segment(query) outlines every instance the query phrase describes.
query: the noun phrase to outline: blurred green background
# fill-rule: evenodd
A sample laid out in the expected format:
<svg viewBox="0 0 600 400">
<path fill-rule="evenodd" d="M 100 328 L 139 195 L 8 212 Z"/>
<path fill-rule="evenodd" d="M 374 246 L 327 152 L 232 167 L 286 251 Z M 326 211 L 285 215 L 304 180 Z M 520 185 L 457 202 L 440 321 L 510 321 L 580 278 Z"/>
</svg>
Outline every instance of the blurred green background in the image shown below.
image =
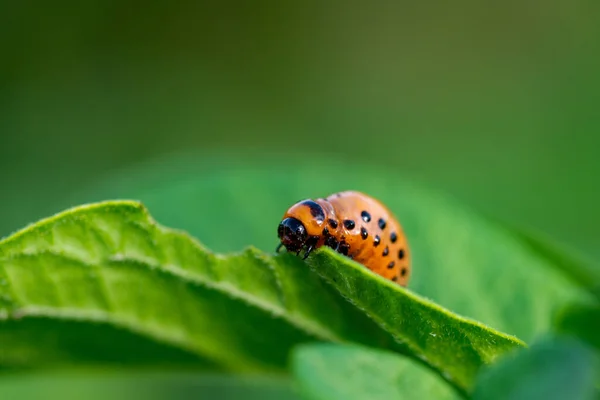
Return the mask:
<svg viewBox="0 0 600 400">
<path fill-rule="evenodd" d="M 331 157 L 350 163 L 372 164 L 415 177 L 458 198 L 485 213 L 513 223 L 538 228 L 592 256 L 600 257 L 600 184 L 600 2 L 522 0 L 493 3 L 475 1 L 375 4 L 344 2 L 211 2 L 73 1 L 50 2 L 3 2 L 0 11 L 1 55 L 0 84 L 0 238 L 33 221 L 72 205 L 67 197 L 129 165 L 183 151 L 201 156 L 216 151 L 265 159 L 264 155 L 299 154 L 309 160 Z"/>
</svg>

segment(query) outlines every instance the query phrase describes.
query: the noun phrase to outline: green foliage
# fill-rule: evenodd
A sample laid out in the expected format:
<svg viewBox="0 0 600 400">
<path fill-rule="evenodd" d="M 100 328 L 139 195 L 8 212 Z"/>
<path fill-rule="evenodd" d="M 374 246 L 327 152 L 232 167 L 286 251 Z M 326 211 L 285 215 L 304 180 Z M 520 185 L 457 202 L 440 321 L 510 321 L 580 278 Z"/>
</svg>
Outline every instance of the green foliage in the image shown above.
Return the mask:
<svg viewBox="0 0 600 400">
<path fill-rule="evenodd" d="M 127 370 L 107 371 L 91 369 L 85 371 L 63 370 L 59 371 L 15 374 L 8 375 L 0 384 L 0 389 L 3 399 L 50 399 L 125 400 L 141 398 L 149 400 L 172 400 L 196 398 L 207 399 L 242 400 L 300 400 L 289 379 L 260 376 L 240 377 L 211 374 L 199 374 L 184 370 L 164 371 L 135 371 Z"/>
<path fill-rule="evenodd" d="M 548 263 L 561 271 L 579 285 L 584 288 L 588 289 L 593 295 L 600 295 L 600 267 L 586 258 L 572 250 L 567 250 L 566 246 L 562 245 L 540 233 L 512 227 L 509 232 L 517 237 L 524 245 L 528 246 L 530 250 L 541 256 L 546 257 Z"/>
<path fill-rule="evenodd" d="M 457 383 L 461 389 L 469 388 L 480 366 L 493 362 L 497 356 L 512 349 L 520 344 L 518 340 L 491 330 L 483 325 L 467 320 L 437 306 L 433 303 L 425 300 L 411 292 L 403 290 L 391 282 L 373 274 L 367 273 L 366 269 L 355 263 L 346 262 L 344 257 L 334 253 L 330 255 L 320 251 L 309 261 L 318 275 L 322 276 L 356 307 L 362 310 L 401 343 L 405 344 L 409 354 L 414 354 L 425 362 L 437 368 L 446 379 Z M 338 258 L 337 262 L 332 262 L 332 257 Z M 338 268 L 345 263 L 344 268 Z"/>
<path fill-rule="evenodd" d="M 459 399 L 459 395 L 441 381 L 428 369 L 416 362 L 389 352 L 354 346 L 344 346 L 329 344 L 300 345 L 294 352 L 292 362 L 292 369 L 302 393 L 315 400 L 357 400 L 362 399 L 383 400 L 408 398 L 431 399 Z"/>
<path fill-rule="evenodd" d="M 374 274 L 358 264 L 327 249 L 316 252 L 312 265 L 318 273 L 314 274 L 298 257 L 287 254 L 273 258 L 254 249 L 226 257 L 210 253 L 185 234 L 160 227 L 152 221 L 144 208 L 134 202 L 108 202 L 74 209 L 33 226 L 0 244 L 3 285 L 0 293 L 4 301 L 3 343 L 6 347 L 1 360 L 4 366 L 17 366 L 26 347 L 44 362 L 41 352 L 62 350 L 66 355 L 63 360 L 86 358 L 90 361 L 119 358 L 101 341 L 81 352 L 69 338 L 75 332 L 85 331 L 85 325 L 66 332 L 64 346 L 40 346 L 50 333 L 59 331 L 64 323 L 72 321 L 104 324 L 129 330 L 196 355 L 202 360 L 233 370 L 281 371 L 285 368 L 289 351 L 296 344 L 314 340 L 354 342 L 401 351 L 426 362 L 462 390 L 467 390 L 477 370 L 500 354 L 520 344 L 518 340 L 457 316 Z M 153 362 L 165 362 L 160 352 Z M 167 353 L 176 360 L 180 353 Z M 114 351 L 120 350 L 116 340 Z"/>
<path fill-rule="evenodd" d="M 353 379 L 356 395 L 380 380 L 381 393 L 405 393 L 407 381 L 426 397 L 450 398 L 469 394 L 481 368 L 495 363 L 498 357 L 551 330 L 554 312 L 568 303 L 594 308 L 593 275 L 579 260 L 534 238 L 482 218 L 454 202 L 399 177 L 391 177 L 380 170 L 315 163 L 295 163 L 287 156 L 279 168 L 203 159 L 204 165 L 228 165 L 208 174 L 201 174 L 188 159 L 179 166 L 169 163 L 132 170 L 70 200 L 72 204 L 125 196 L 143 201 L 161 222 L 187 231 L 175 231 L 156 224 L 139 202 L 117 201 L 78 207 L 36 224 L 0 242 L 0 367 L 9 370 L 47 366 L 131 366 L 167 370 L 184 367 L 196 371 L 288 375 L 290 355 L 301 387 L 313 394 L 321 389 L 344 394 L 345 375 L 357 373 L 352 363 L 362 363 L 364 376 Z M 323 196 L 347 188 L 372 194 L 388 205 L 404 225 L 414 257 L 413 275 L 408 289 L 401 288 L 328 249 L 320 249 L 305 261 L 291 254 L 271 255 L 276 244 L 275 228 L 286 206 L 302 198 Z M 564 317 L 565 331 L 586 332 Z M 337 344 L 309 347 L 313 341 Z M 373 358 L 385 360 L 381 367 Z"/>
<path fill-rule="evenodd" d="M 572 304 L 563 308 L 557 316 L 555 323 L 557 332 L 577 337 L 596 349 L 600 354 L 600 303 L 592 304 Z"/>
<path fill-rule="evenodd" d="M 572 302 L 586 302 L 592 297 L 580 284 L 554 262 L 553 254 L 530 246 L 519 234 L 480 217 L 473 211 L 437 192 L 426 189 L 394 171 L 334 161 L 297 158 L 285 154 L 281 157 L 270 157 L 261 163 L 251 162 L 242 156 L 230 157 L 218 155 L 211 157 L 170 158 L 126 171 L 73 197 L 70 202 L 75 204 L 124 197 L 142 201 L 160 223 L 185 230 L 209 248 L 219 252 L 238 251 L 248 245 L 271 253 L 277 244 L 276 227 L 286 208 L 294 202 L 304 198 L 325 196 L 336 191 L 354 189 L 368 193 L 384 202 L 397 216 L 405 228 L 414 257 L 414 268 L 409 286 L 411 290 L 458 314 L 474 319 L 503 332 L 514 335 L 527 342 L 551 329 L 555 309 Z"/>
<path fill-rule="evenodd" d="M 596 398 L 597 394 L 594 382 L 597 361 L 590 349 L 577 340 L 561 338 L 547 338 L 526 349 L 520 350 L 500 360 L 494 365 L 483 371 L 475 387 L 473 399 L 478 400 L 512 399 L 517 400 L 541 399 L 552 400 L 572 399 L 577 400 L 590 400 Z"/>
</svg>

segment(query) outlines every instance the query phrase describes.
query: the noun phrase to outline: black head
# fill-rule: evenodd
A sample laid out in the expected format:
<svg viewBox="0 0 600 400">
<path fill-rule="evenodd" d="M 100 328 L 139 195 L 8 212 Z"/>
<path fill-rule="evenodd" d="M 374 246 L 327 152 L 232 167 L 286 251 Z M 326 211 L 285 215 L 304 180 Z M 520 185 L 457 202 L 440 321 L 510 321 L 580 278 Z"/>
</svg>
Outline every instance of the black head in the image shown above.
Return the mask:
<svg viewBox="0 0 600 400">
<path fill-rule="evenodd" d="M 307 233 L 303 224 L 297 218 L 289 217 L 280 222 L 278 229 L 278 236 L 288 251 L 298 251 L 303 247 L 307 239 Z"/>
</svg>

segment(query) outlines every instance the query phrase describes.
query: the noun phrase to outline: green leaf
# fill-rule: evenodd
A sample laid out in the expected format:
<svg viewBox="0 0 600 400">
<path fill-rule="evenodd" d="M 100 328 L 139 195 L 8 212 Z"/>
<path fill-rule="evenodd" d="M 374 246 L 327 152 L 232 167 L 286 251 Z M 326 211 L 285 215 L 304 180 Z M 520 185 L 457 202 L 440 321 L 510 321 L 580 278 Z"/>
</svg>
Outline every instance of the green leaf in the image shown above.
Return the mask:
<svg viewBox="0 0 600 400">
<path fill-rule="evenodd" d="M 97 399 L 126 400 L 134 398 L 142 398 L 147 400 L 200 398 L 205 399 L 222 398 L 226 399 L 263 400 L 300 399 L 287 379 L 254 376 L 247 377 L 207 374 L 198 374 L 183 370 L 179 371 L 166 370 L 150 371 L 113 370 L 112 371 L 92 370 L 43 371 L 43 373 L 7 374 L 0 376 L 0 387 L 2 398 L 9 399 Z"/>
<path fill-rule="evenodd" d="M 344 346 L 328 344 L 312 344 L 299 346 L 292 354 L 292 369 L 302 393 L 315 400 L 355 400 L 369 399 L 373 400 L 406 399 L 458 399 L 462 397 L 428 369 L 415 361 L 390 352 L 357 346 Z"/>
<path fill-rule="evenodd" d="M 102 361 L 118 362 L 119 356 L 90 328 L 88 341 L 80 337 L 81 351 L 68 340 L 70 332 L 60 335 L 60 324 L 75 322 L 106 325 L 126 330 L 197 356 L 202 360 L 199 365 L 213 364 L 236 371 L 282 372 L 285 368 L 289 351 L 296 344 L 317 340 L 358 343 L 404 352 L 427 363 L 458 388 L 466 392 L 478 368 L 500 354 L 522 344 L 518 340 L 457 316 L 371 272 L 358 264 L 327 249 L 317 251 L 311 263 L 318 273 L 314 273 L 300 258 L 290 254 L 271 257 L 254 249 L 226 257 L 210 253 L 186 234 L 161 227 L 155 223 L 139 203 L 123 201 L 103 203 L 75 208 L 32 226 L 0 243 L 0 299 L 0 317 L 6 320 L 0 327 L 3 343 L 0 364 L 6 366 L 28 366 L 31 361 L 29 353 L 37 363 L 47 353 L 51 359 L 75 362 L 94 361 L 99 353 Z M 43 320 L 58 321 L 54 328 L 56 345 L 44 338 L 52 329 L 39 329 Z M 176 362 L 180 355 L 171 349 L 170 356 Z M 122 351 L 123 347 L 117 344 L 114 351 Z"/>
<path fill-rule="evenodd" d="M 555 322 L 556 329 L 559 333 L 571 335 L 579 338 L 600 352 L 600 304 L 572 304 L 565 307 L 557 314 Z"/>
<path fill-rule="evenodd" d="M 324 156 L 296 158 L 284 152 L 279 156 L 268 154 L 259 162 L 240 156 L 196 154 L 187 157 L 181 155 L 148 163 L 111 176 L 107 181 L 69 199 L 69 204 L 125 197 L 142 200 L 162 223 L 186 230 L 210 248 L 218 252 L 236 251 L 250 245 L 271 253 L 277 244 L 276 227 L 287 207 L 299 199 L 325 196 L 336 191 L 353 189 L 363 191 L 383 201 L 399 219 L 405 228 L 414 258 L 414 266 L 409 289 L 452 311 L 518 337 L 527 342 L 551 329 L 554 312 L 565 304 L 588 301 L 593 296 L 562 268 L 558 268 L 553 258 L 534 249 L 518 235 L 437 192 L 425 188 L 402 175 L 401 171 L 362 164 L 356 159 L 341 160 Z"/>
<path fill-rule="evenodd" d="M 54 367 L 62 365 L 71 365 L 100 364 L 135 367 L 162 366 L 188 366 L 192 368 L 206 370 L 218 370 L 219 366 L 210 360 L 202 358 L 199 354 L 187 351 L 173 345 L 169 346 L 149 335 L 141 335 L 117 323 L 103 322 L 93 316 L 93 311 L 71 307 L 70 314 L 81 312 L 79 316 L 70 316 L 64 311 L 65 315 L 61 315 L 62 309 L 46 310 L 46 316 L 30 314 L 20 316 L 16 308 L 12 316 L 0 316 L 0 369 L 25 369 L 33 367 Z M 36 289 L 42 292 L 48 290 L 43 285 Z M 0 290 L 0 297 L 7 291 Z M 1 306 L 0 312 L 7 312 Z"/>
<path fill-rule="evenodd" d="M 560 400 L 564 399 L 583 400 L 594 399 L 597 394 L 594 383 L 596 360 L 591 350 L 578 341 L 564 338 L 553 338 L 544 340 L 533 345 L 528 349 L 520 350 L 507 356 L 496 364 L 483 370 L 474 390 L 473 399 L 477 400 L 512 399 L 516 400 L 521 399 L 526 400 L 533 399 Z"/>
<path fill-rule="evenodd" d="M 600 267 L 595 263 L 572 249 L 568 249 L 564 244 L 558 243 L 540 232 L 532 231 L 534 230 L 514 227 L 508 228 L 509 233 L 514 235 L 527 246 L 533 252 L 545 258 L 549 265 L 553 266 L 562 272 L 583 288 L 600 298 Z"/>
<path fill-rule="evenodd" d="M 400 288 L 395 284 L 374 274 L 369 280 L 366 269 L 357 263 L 347 262 L 345 257 L 333 252 L 317 252 L 309 262 L 317 274 L 335 287 L 338 291 L 358 308 L 364 310 L 366 314 L 394 336 L 401 343 L 405 344 L 409 354 L 414 354 L 423 361 L 437 368 L 449 381 L 458 383 L 461 390 L 469 387 L 481 366 L 494 362 L 497 356 L 513 349 L 521 343 L 516 338 L 501 334 L 483 325 L 458 316 L 421 297 Z"/>
</svg>

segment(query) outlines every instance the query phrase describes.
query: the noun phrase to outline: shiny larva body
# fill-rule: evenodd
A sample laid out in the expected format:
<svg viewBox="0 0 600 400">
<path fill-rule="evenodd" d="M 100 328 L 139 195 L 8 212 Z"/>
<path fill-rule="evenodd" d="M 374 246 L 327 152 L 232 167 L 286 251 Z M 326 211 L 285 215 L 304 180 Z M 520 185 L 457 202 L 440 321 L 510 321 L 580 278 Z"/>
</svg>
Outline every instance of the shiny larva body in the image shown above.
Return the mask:
<svg viewBox="0 0 600 400">
<path fill-rule="evenodd" d="M 305 250 L 305 259 L 311 251 L 324 245 L 328 246 L 362 264 L 372 271 L 403 286 L 407 285 L 411 272 L 411 256 L 406 237 L 400 224 L 388 209 L 376 199 L 357 191 L 344 191 L 325 198 L 303 200 L 295 204 L 286 211 L 278 228 L 278 233 L 281 243 L 278 250 L 283 246 L 289 251 L 299 254 L 301 250 Z"/>
</svg>

